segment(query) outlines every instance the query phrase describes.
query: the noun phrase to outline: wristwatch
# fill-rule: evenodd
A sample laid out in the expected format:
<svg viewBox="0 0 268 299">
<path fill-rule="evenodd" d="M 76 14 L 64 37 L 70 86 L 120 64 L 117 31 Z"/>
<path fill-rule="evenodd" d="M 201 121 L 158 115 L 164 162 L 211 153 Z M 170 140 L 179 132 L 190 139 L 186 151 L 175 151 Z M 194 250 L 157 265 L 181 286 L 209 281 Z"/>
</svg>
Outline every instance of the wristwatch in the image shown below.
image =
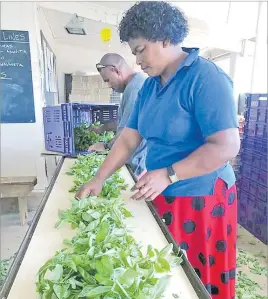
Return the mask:
<svg viewBox="0 0 268 299">
<path fill-rule="evenodd" d="M 167 167 L 168 175 L 172 183 L 175 183 L 179 181 L 179 180 L 172 166 L 173 165 Z"/>
<path fill-rule="evenodd" d="M 104 147 L 106 150 L 110 150 L 110 143 L 108 142 L 104 142 Z"/>
</svg>

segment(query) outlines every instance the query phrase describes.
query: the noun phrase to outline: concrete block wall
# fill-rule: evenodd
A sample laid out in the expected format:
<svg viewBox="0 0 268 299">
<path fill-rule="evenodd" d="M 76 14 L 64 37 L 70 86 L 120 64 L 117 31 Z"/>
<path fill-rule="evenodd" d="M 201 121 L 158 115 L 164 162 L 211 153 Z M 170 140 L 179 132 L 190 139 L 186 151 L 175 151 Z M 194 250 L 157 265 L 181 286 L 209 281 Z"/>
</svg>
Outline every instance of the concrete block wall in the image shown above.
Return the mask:
<svg viewBox="0 0 268 299">
<path fill-rule="evenodd" d="M 102 78 L 98 75 L 86 76 L 75 76 L 74 74 L 72 84 L 72 91 L 70 95 L 70 100 L 71 102 L 100 103 L 109 103 L 110 101 L 110 97 L 112 92 L 111 88 L 109 88 L 107 84 L 103 82 Z"/>
</svg>

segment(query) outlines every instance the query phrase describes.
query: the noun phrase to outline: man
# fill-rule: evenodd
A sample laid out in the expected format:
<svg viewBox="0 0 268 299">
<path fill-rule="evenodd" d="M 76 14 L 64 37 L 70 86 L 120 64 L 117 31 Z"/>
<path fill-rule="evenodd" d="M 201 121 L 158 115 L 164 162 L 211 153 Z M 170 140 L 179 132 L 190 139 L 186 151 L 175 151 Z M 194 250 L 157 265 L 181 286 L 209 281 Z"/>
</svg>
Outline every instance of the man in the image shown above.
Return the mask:
<svg viewBox="0 0 268 299">
<path fill-rule="evenodd" d="M 100 62 L 96 66 L 103 80 L 108 83 L 108 86 L 117 92 L 122 93 L 122 97 L 118 113 L 118 120 L 115 122 L 111 122 L 91 130 L 93 130 L 97 133 L 101 133 L 105 131 L 115 130 L 117 131 L 115 136 L 111 142 L 105 144 L 100 142 L 89 147 L 88 151 L 105 151 L 105 149 L 110 149 L 126 124 L 131 113 L 138 95 L 138 93 L 142 86 L 146 78 L 143 74 L 134 72 L 126 62 L 124 58 L 118 54 L 112 53 L 108 53 L 103 56 Z M 139 176 L 145 169 L 146 145 L 146 141 L 143 139 L 140 145 L 135 152 L 128 163 L 136 175 Z"/>
</svg>

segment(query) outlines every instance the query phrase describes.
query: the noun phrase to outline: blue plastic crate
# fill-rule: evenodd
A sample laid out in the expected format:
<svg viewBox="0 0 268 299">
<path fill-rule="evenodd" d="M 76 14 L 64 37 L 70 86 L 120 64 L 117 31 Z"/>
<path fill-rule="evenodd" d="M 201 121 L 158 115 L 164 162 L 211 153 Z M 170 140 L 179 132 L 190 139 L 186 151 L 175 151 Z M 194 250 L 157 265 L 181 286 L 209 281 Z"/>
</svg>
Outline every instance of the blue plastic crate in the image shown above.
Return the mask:
<svg viewBox="0 0 268 299">
<path fill-rule="evenodd" d="M 248 137 L 252 137 L 263 138 L 267 139 L 267 124 L 263 122 L 260 122 L 252 121 L 247 123 L 246 123 L 244 127 L 244 136 Z"/>
<path fill-rule="evenodd" d="M 246 104 L 247 108 L 252 107 L 267 107 L 268 105 L 268 94 L 253 94 L 247 93 L 246 96 Z"/>
<path fill-rule="evenodd" d="M 241 142 L 241 151 L 244 152 L 242 151 L 250 152 L 254 154 L 258 154 L 265 155 L 267 158 L 267 139 L 262 137 L 258 137 L 244 136 Z"/>
<path fill-rule="evenodd" d="M 257 238 L 266 244 L 267 244 L 267 204 L 261 201 L 257 198 L 242 190 L 238 194 L 238 223 L 251 233 Z"/>
<path fill-rule="evenodd" d="M 243 150 L 241 152 L 241 163 L 245 163 L 249 165 L 253 164 L 252 163 L 252 157 L 251 152 Z"/>
<path fill-rule="evenodd" d="M 251 166 L 247 164 L 243 163 L 242 163 L 240 168 L 240 172 L 243 177 L 247 178 L 251 178 Z"/>
<path fill-rule="evenodd" d="M 245 119 L 245 123 L 251 122 L 252 121 L 259 122 L 263 122 L 267 124 L 268 122 L 268 116 L 267 118 L 268 112 L 268 106 L 264 107 L 252 107 L 248 109 L 246 109 L 244 115 Z"/>
<path fill-rule="evenodd" d="M 118 113 L 118 105 L 110 104 L 100 105 L 96 104 L 67 103 L 69 104 L 62 104 L 59 106 L 49 106 L 43 108 L 44 135 L 45 143 L 45 147 L 47 151 L 52 151 L 61 153 L 67 156 L 77 156 L 77 154 L 89 154 L 86 152 L 76 151 L 74 144 L 74 128 L 80 125 L 84 122 L 88 125 L 97 122 L 103 124 L 117 119 Z"/>
<path fill-rule="evenodd" d="M 257 198 L 262 201 L 266 203 L 267 203 L 267 187 L 260 185 L 258 187 L 257 194 Z"/>
</svg>

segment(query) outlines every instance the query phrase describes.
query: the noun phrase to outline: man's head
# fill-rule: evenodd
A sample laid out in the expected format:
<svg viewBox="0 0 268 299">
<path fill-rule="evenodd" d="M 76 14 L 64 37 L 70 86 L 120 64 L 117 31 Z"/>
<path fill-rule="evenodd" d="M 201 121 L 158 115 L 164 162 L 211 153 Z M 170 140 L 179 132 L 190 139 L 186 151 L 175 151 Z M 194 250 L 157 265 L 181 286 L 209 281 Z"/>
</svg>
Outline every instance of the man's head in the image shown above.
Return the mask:
<svg viewBox="0 0 268 299">
<path fill-rule="evenodd" d="M 128 82 L 129 78 L 133 73 L 133 71 L 130 67 L 126 62 L 123 57 L 118 54 L 114 53 L 106 53 L 102 58 L 100 62 L 96 66 L 104 82 L 107 82 L 110 88 L 117 92 L 123 92 Z"/>
</svg>

